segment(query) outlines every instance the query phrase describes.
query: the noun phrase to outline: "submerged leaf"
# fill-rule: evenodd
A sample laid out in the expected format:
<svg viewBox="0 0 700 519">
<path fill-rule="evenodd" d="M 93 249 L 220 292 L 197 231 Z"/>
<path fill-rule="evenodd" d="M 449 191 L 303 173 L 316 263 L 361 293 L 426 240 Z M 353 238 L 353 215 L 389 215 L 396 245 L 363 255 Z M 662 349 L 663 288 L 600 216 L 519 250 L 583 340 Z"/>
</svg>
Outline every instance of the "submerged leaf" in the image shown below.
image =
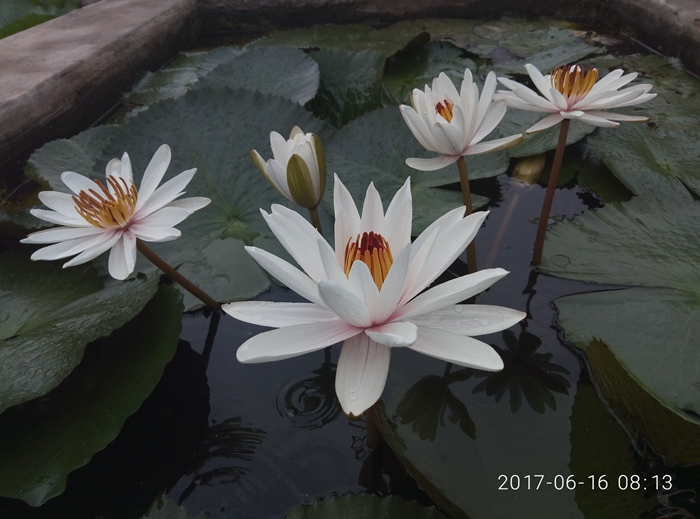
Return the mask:
<svg viewBox="0 0 700 519">
<path fill-rule="evenodd" d="M 166 363 L 170 361 L 176 349 L 181 325 L 182 306 L 179 295 L 174 289 L 163 287 L 136 318 L 108 338 L 93 343 L 86 351 L 85 357 L 80 364 L 57 388 L 42 398 L 14 408 L 0 416 L 0 431 L 3 441 L 0 445 L 0 495 L 21 499 L 33 506 L 38 506 L 64 491 L 68 474 L 87 463 L 97 451 L 101 450 L 117 436 L 125 420 L 138 409 L 160 379 Z"/>
<path fill-rule="evenodd" d="M 370 494 L 364 494 L 356 495 L 351 494 L 340 497 L 332 496 L 322 501 L 318 501 L 311 505 L 304 505 L 293 510 L 284 519 L 362 519 L 375 518 L 398 519 L 441 519 L 445 517 L 436 507 L 424 507 L 417 503 L 406 501 L 397 496 L 390 496 L 382 497 Z"/>
</svg>

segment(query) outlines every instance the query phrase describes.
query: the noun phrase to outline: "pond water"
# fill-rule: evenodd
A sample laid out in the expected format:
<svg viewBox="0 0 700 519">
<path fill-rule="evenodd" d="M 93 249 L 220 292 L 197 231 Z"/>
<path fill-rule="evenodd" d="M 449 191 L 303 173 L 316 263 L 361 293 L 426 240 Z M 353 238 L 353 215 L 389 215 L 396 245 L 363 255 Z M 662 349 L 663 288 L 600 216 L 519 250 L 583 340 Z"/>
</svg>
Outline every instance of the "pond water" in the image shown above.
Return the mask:
<svg viewBox="0 0 700 519">
<path fill-rule="evenodd" d="M 0 518 L 140 518 L 160 493 L 183 506 L 191 517 L 204 511 L 210 518 L 280 518 L 301 505 L 351 493 L 391 494 L 427 507 L 437 505 L 447 516 L 486 519 L 511 518 L 687 518 L 699 516 L 700 466 L 668 464 L 636 429 L 610 412 L 600 395 L 585 354 L 564 338 L 553 301 L 565 295 L 624 289 L 623 284 L 590 283 L 551 276 L 529 264 L 544 190 L 543 182 L 530 184 L 517 179 L 513 169 L 520 157 L 501 155 L 508 172 L 479 179 L 479 169 L 502 168 L 487 161 L 469 166 L 478 175 L 471 188 L 491 213 L 475 239 L 479 268 L 503 267 L 511 273 L 472 301 L 524 310 L 528 317 L 505 332 L 479 337 L 498 349 L 506 368 L 496 375 L 458 367 L 399 348 L 394 349 L 378 426 L 385 440 L 378 449 L 367 446 L 367 419 L 348 420 L 335 397 L 334 378 L 340 346 L 279 362 L 243 365 L 234 358 L 239 345 L 264 329 L 207 311 L 185 312 L 176 353 L 153 392 L 125 423 L 117 437 L 84 466 L 69 473 L 66 491 L 36 509 L 16 499 L 0 498 Z M 479 42 L 430 43 L 406 53 L 381 63 L 380 80 L 395 102 L 407 94 L 405 86 L 441 68 L 455 69 L 480 62 L 484 54 L 507 68 L 516 52 L 537 54 L 538 44 L 504 39 L 500 32 L 509 30 L 508 23 L 478 27 Z M 605 207 L 607 202 L 628 202 L 634 195 L 582 142 L 566 148 L 563 183 L 554 197 L 553 224 Z M 335 121 L 325 105 L 306 104 L 338 131 L 309 118 L 303 122 L 329 140 L 329 171 L 342 171 L 350 162 L 341 152 L 364 143 L 373 161 L 407 154 L 388 145 L 382 156 L 368 142 L 384 131 L 370 117 L 395 110 L 355 101 Z M 418 174 L 414 193 L 419 223 L 456 200 L 458 187 L 448 173 L 431 181 Z M 175 79 L 139 95 L 168 98 L 176 90 L 186 91 L 195 81 L 186 65 L 170 72 Z M 263 282 L 250 289 L 259 301 L 301 301 L 298 295 L 273 283 L 267 292 Z M 150 148 L 139 144 L 140 114 L 126 128 L 137 128 L 125 139 L 139 162 Z M 203 171 L 241 165 L 248 157 L 228 163 L 214 153 L 214 159 L 201 158 Z M 117 131 L 99 130 L 76 141 L 87 150 L 98 137 L 121 140 Z M 374 177 L 386 202 L 398 181 L 396 177 Z M 467 273 L 462 256 L 436 282 Z M 373 171 L 355 156 L 351 165 L 366 175 L 348 182 L 362 184 Z M 92 163 L 101 172 L 110 152 L 98 147 Z M 217 69 L 216 50 L 202 63 L 197 55 L 195 67 Z M 555 58 L 590 53 L 556 46 Z M 52 182 L 40 154 L 32 160 L 33 167 Z M 226 235 L 245 240 L 249 230 L 229 227 Z M 223 272 L 222 279 L 245 282 L 235 268 Z M 441 199 L 430 199 L 434 184 L 447 187 Z M 303 110 L 298 106 L 278 116 L 287 122 Z M 170 136 L 172 142 L 189 131 L 184 122 Z M 217 96 L 193 92 L 187 97 L 202 102 Z M 100 355 L 97 342 L 86 349 L 86 358 Z M 261 95 L 230 94 L 256 104 Z M 272 114 L 282 105 L 262 97 Z M 50 408 L 51 393 L 36 401 Z M 366 126 L 348 124 L 366 114 Z M 330 214 L 322 213 L 323 224 L 330 229 Z M 322 77 L 328 62 L 319 54 Z M 188 148 L 189 136 L 175 150 Z M 548 152 L 545 176 L 553 155 Z M 143 114 L 158 112 L 155 104 Z M 239 139 L 233 127 L 230 142 Z M 352 185 L 354 195 L 365 188 Z M 240 149 L 253 149 L 246 140 Z M 336 88 L 330 80 L 326 93 Z"/>
</svg>

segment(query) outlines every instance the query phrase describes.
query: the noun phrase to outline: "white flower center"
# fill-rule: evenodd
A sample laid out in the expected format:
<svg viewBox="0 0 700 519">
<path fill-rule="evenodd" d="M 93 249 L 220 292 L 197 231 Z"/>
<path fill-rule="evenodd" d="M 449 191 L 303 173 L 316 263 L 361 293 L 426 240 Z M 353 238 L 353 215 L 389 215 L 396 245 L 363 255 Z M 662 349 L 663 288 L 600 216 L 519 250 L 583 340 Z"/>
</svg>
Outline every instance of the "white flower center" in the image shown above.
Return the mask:
<svg viewBox="0 0 700 519">
<path fill-rule="evenodd" d="M 453 104 L 446 100 L 443 100 L 443 102 L 438 102 L 435 107 L 436 113 L 440 115 L 449 123 L 452 121 L 453 115 Z"/>
<path fill-rule="evenodd" d="M 95 180 L 103 193 L 99 193 L 91 188 L 89 192 L 80 191 L 79 196 L 72 197 L 76 205 L 76 210 L 87 222 L 96 227 L 104 229 L 110 229 L 127 225 L 134 213 L 138 196 L 137 190 L 133 182 L 128 182 L 122 178 L 116 178 L 108 175 L 107 181 L 113 189 L 113 195 L 99 180 Z"/>
<path fill-rule="evenodd" d="M 394 261 L 387 240 L 378 233 L 371 232 L 362 234 L 358 234 L 355 240 L 349 239 L 345 249 L 344 273 L 348 276 L 352 266 L 355 261 L 363 261 L 369 268 L 373 279 L 379 290 L 380 290 Z"/>
<path fill-rule="evenodd" d="M 552 71 L 550 76 L 550 80 L 552 87 L 559 91 L 569 102 L 569 106 L 585 97 L 588 92 L 593 88 L 598 78 L 598 70 L 591 66 L 586 74 L 580 65 L 571 65 L 557 68 Z"/>
</svg>

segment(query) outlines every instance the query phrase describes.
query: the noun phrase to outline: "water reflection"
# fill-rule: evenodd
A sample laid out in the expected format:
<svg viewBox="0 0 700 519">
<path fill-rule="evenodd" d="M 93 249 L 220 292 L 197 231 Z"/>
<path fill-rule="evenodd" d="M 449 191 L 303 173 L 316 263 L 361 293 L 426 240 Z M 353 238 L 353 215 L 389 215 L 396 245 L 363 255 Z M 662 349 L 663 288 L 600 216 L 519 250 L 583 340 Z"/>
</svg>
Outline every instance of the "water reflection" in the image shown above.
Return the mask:
<svg viewBox="0 0 700 519">
<path fill-rule="evenodd" d="M 511 411 L 516 414 L 521 407 L 523 394 L 529 406 L 538 413 L 544 413 L 547 406 L 556 411 L 556 402 L 553 393 L 569 394 L 570 383 L 562 374 L 570 375 L 567 369 L 551 361 L 554 353 L 537 353 L 536 350 L 542 345 L 542 341 L 536 336 L 530 333 L 523 327 L 518 337 L 511 329 L 502 332 L 504 347 L 492 344 L 504 361 L 504 370 L 495 373 L 475 372 L 476 377 L 486 378 L 474 387 L 473 393 L 484 392 L 488 395 L 493 396 L 498 403 L 508 391 Z"/>
<path fill-rule="evenodd" d="M 413 386 L 407 390 L 403 398 L 397 406 L 396 412 L 400 419 L 401 424 L 411 424 L 412 430 L 423 440 L 435 441 L 438 426 L 445 427 L 445 414 L 449 411 L 448 418 L 451 423 L 457 424 L 461 431 L 473 439 L 476 439 L 476 427 L 464 403 L 452 394 L 449 386 L 451 383 L 468 379 L 476 372 L 471 369 L 464 369 L 451 373 L 452 364 L 448 363 L 447 368 L 443 376 L 429 375 L 422 378 Z"/>
<path fill-rule="evenodd" d="M 279 392 L 277 400 L 277 409 L 280 415 L 288 419 L 294 427 L 305 429 L 317 429 L 334 420 L 340 414 L 341 409 L 335 393 L 335 380 L 336 364 L 331 361 L 331 348 L 326 348 L 324 354 L 324 361 L 320 368 L 313 371 L 314 376 L 300 381 L 286 383 Z"/>
</svg>

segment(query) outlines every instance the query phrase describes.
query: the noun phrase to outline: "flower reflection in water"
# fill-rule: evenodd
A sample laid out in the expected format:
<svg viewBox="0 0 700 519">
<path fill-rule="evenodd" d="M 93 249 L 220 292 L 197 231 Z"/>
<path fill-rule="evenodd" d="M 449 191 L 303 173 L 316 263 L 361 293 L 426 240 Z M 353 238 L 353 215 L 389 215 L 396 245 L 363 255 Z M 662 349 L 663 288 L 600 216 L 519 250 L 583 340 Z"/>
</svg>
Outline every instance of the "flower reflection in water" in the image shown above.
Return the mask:
<svg viewBox="0 0 700 519">
<path fill-rule="evenodd" d="M 514 414 L 521 408 L 523 394 L 531 408 L 539 413 L 544 413 L 546 409 L 545 405 L 556 411 L 556 401 L 553 392 L 567 394 L 571 384 L 562 374 L 569 374 L 568 370 L 551 361 L 552 353 L 535 353 L 542 344 L 539 338 L 523 329 L 517 338 L 513 331 L 507 330 L 502 332 L 505 348 L 493 345 L 503 359 L 505 367 L 501 372 L 487 375 L 474 389 L 474 393 L 484 392 L 488 395 L 494 396 L 498 403 L 508 390 L 511 410 Z M 478 377 L 483 374 L 473 371 L 474 375 Z"/>
<path fill-rule="evenodd" d="M 285 417 L 296 427 L 306 429 L 317 429 L 332 421 L 337 417 L 341 410 L 339 403 L 335 395 L 335 380 L 336 364 L 331 361 L 331 349 L 326 347 L 324 361 L 320 368 L 313 371 L 315 376 L 296 382 L 288 382 L 281 390 L 277 399 L 277 409 L 281 416 Z"/>
<path fill-rule="evenodd" d="M 476 427 L 464 403 L 452 394 L 449 384 L 469 378 L 476 372 L 471 369 L 463 369 L 450 374 L 451 364 L 448 363 L 444 376 L 430 375 L 422 378 L 412 387 L 408 390 L 397 407 L 397 413 L 400 417 L 402 424 L 411 424 L 413 432 L 418 434 L 421 439 L 435 441 L 438 425 L 444 427 L 445 412 L 449 410 L 448 418 L 453 424 L 457 424 L 461 430 L 471 438 L 476 440 Z"/>
</svg>

